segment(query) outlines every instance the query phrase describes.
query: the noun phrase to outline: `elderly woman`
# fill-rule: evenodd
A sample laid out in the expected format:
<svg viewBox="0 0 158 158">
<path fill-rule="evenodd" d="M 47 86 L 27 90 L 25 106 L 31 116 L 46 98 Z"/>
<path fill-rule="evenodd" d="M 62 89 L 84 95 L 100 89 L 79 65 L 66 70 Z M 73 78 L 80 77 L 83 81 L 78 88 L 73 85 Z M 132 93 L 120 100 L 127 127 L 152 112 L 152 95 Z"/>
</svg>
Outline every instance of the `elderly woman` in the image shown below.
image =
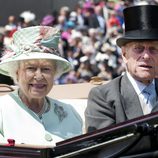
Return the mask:
<svg viewBox="0 0 158 158">
<path fill-rule="evenodd" d="M 0 132 L 1 136 L 0 141 L 3 142 L 2 139 L 6 141 L 9 139 L 14 139 L 17 144 L 25 143 L 26 144 L 49 145 L 55 145 L 56 142 L 82 134 L 82 122 L 80 117 L 78 113 L 69 105 L 63 103 L 57 100 L 47 97 L 47 95 L 53 87 L 53 80 L 57 77 L 71 69 L 71 66 L 69 62 L 60 56 L 59 52 L 57 51 L 58 43 L 60 35 L 59 31 L 55 28 L 50 27 L 46 26 L 34 26 L 32 27 L 28 27 L 15 32 L 13 36 L 13 44 L 6 49 L 0 63 L 0 73 L 7 75 L 12 77 L 18 86 L 18 89 L 15 91 L 6 95 L 0 97 Z"/>
</svg>

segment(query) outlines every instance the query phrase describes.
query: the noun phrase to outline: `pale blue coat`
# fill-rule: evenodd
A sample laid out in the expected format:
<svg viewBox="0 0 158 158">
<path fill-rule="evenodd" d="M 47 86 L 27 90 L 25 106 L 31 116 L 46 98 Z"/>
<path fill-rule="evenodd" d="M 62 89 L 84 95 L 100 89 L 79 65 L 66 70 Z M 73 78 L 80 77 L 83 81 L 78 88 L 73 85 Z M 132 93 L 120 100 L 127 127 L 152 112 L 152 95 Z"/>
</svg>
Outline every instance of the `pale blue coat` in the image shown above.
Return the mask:
<svg viewBox="0 0 158 158">
<path fill-rule="evenodd" d="M 48 99 L 50 103 L 50 110 L 42 115 L 42 119 L 41 119 L 32 111 L 25 105 L 23 104 L 17 94 L 17 92 L 14 92 L 0 97 L 0 142 L 7 142 L 7 139 L 14 139 L 16 144 L 20 144 L 22 143 L 26 144 L 43 145 L 55 145 L 55 143 L 75 136 L 82 134 L 82 121 L 79 115 L 72 106 L 58 101 L 53 99 L 49 98 Z"/>
</svg>

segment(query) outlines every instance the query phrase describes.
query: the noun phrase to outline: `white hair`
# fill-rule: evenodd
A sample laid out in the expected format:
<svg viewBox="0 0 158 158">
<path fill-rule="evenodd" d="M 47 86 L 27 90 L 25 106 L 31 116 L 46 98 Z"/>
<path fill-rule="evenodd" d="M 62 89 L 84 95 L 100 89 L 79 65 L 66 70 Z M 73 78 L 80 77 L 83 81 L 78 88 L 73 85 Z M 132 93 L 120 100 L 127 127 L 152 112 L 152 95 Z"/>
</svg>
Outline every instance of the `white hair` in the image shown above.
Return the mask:
<svg viewBox="0 0 158 158">
<path fill-rule="evenodd" d="M 17 84 L 18 83 L 17 78 L 17 72 L 18 70 L 20 65 L 20 61 L 17 61 L 12 63 L 11 62 L 10 67 L 9 76 L 11 76 L 15 84 Z"/>
</svg>

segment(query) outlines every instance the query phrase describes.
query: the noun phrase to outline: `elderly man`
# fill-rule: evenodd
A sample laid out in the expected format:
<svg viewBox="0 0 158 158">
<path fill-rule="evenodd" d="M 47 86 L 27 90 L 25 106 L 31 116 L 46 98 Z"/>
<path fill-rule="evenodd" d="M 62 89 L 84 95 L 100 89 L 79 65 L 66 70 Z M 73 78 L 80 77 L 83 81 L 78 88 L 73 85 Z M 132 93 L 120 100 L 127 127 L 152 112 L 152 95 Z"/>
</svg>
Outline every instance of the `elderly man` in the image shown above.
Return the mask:
<svg viewBox="0 0 158 158">
<path fill-rule="evenodd" d="M 86 129 L 88 133 L 89 132 L 106 127 L 118 124 L 118 123 L 151 113 L 158 110 L 157 102 L 158 90 L 158 81 L 156 78 L 157 74 L 158 58 L 158 21 L 154 19 L 158 16 L 158 6 L 154 5 L 144 5 L 140 6 L 134 6 L 124 9 L 125 32 L 123 37 L 118 38 L 117 45 L 121 48 L 122 52 L 122 58 L 126 65 L 126 71 L 123 75 L 116 78 L 111 81 L 107 84 L 96 87 L 91 90 L 89 94 L 87 108 L 85 112 Z M 140 134 L 138 138 L 134 140 L 133 138 L 128 140 L 122 144 L 122 141 L 112 144 L 112 146 L 107 146 L 105 147 L 97 153 L 96 152 L 97 157 L 117 157 L 123 152 L 126 154 L 125 152 L 135 154 L 147 152 L 153 150 L 157 148 L 158 143 L 156 135 L 146 135 Z"/>
<path fill-rule="evenodd" d="M 123 37 L 118 38 L 117 45 L 121 48 L 122 52 L 122 58 L 126 65 L 126 70 L 125 74 L 116 78 L 107 84 L 103 85 L 93 88 L 89 94 L 87 110 L 85 112 L 86 126 L 87 132 L 89 132 L 109 126 L 144 115 L 145 115 L 157 110 L 156 102 L 158 93 L 158 85 L 157 87 L 158 82 L 155 78 L 158 64 L 158 21 L 154 19 L 158 16 L 158 6 L 154 5 L 143 5 L 141 6 L 135 6 L 129 7 L 124 10 L 125 32 Z"/>
</svg>

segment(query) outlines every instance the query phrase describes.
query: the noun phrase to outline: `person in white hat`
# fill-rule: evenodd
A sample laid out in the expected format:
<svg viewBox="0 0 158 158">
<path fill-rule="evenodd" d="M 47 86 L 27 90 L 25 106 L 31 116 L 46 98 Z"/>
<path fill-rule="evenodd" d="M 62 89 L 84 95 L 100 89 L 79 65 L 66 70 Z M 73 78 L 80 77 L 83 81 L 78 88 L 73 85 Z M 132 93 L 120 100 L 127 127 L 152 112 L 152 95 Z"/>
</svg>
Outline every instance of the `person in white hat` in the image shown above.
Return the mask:
<svg viewBox="0 0 158 158">
<path fill-rule="evenodd" d="M 68 71 L 71 70 L 71 64 L 67 60 L 62 57 L 58 51 L 58 44 L 60 36 L 60 31 L 56 28 L 45 26 L 34 26 L 30 27 L 24 28 L 15 32 L 13 36 L 13 44 L 9 46 L 6 49 L 0 63 L 0 73 L 7 75 L 13 78 L 18 87 L 15 91 L 0 97 L 0 138 L 1 142 L 7 142 L 8 139 L 14 139 L 16 144 L 27 144 L 50 145 L 54 146 L 57 142 L 82 134 L 82 122 L 80 117 L 78 113 L 73 109 L 71 105 L 65 104 L 57 100 L 48 97 L 47 95 L 53 87 L 53 81 L 55 78 Z"/>
</svg>

